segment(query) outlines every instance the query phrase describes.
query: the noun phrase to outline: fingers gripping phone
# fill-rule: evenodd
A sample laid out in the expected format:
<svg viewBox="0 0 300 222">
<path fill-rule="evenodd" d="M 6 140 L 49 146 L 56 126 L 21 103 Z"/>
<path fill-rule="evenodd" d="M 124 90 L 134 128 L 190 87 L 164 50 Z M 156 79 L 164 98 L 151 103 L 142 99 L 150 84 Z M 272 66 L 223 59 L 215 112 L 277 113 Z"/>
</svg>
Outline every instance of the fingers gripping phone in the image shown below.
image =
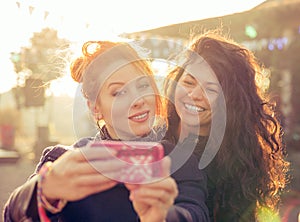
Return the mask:
<svg viewBox="0 0 300 222">
<path fill-rule="evenodd" d="M 122 161 L 126 162 L 125 166 L 118 175 L 116 179 L 121 182 L 132 183 L 140 183 L 144 182 L 149 181 L 154 178 L 161 177 L 162 175 L 162 165 L 161 163 L 164 156 L 164 151 L 163 146 L 159 143 L 155 142 L 129 141 L 108 141 L 105 140 L 101 141 L 96 141 L 91 144 L 91 147 L 106 148 L 112 149 L 116 151 L 115 157 Z"/>
</svg>

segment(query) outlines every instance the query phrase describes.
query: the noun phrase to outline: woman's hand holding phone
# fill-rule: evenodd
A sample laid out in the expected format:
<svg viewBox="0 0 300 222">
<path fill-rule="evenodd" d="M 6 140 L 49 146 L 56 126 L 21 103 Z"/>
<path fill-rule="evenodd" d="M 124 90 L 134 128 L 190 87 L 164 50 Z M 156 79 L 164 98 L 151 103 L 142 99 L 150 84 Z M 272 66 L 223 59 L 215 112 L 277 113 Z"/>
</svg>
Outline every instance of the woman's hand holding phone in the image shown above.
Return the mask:
<svg viewBox="0 0 300 222">
<path fill-rule="evenodd" d="M 135 210 L 139 216 L 141 222 L 161 222 L 165 221 L 169 208 L 173 205 L 174 201 L 178 194 L 177 184 L 174 179 L 170 177 L 170 170 L 171 162 L 170 158 L 167 156 L 162 159 L 162 178 L 154 183 L 144 184 L 124 184 L 130 191 L 130 198 L 133 204 Z"/>
<path fill-rule="evenodd" d="M 125 163 L 125 167 L 120 172 L 120 174 L 116 174 L 116 180 L 125 184 L 125 185 L 130 192 L 130 199 L 133 203 L 134 208 L 142 222 L 161 222 L 165 221 L 169 208 L 173 205 L 174 201 L 178 194 L 177 184 L 174 179 L 170 177 L 171 158 L 167 156 L 163 157 L 164 154 L 163 147 L 160 143 L 125 141 L 99 141 L 89 145 L 92 147 L 101 149 L 94 149 L 97 150 L 110 150 L 115 152 L 112 156 L 119 161 Z"/>
<path fill-rule="evenodd" d="M 101 192 L 109 189 L 115 186 L 119 182 L 111 179 L 124 167 L 124 163 L 117 160 L 111 159 L 114 150 L 109 151 L 105 149 L 96 149 L 88 146 L 80 149 L 69 150 L 52 163 L 52 168 L 47 175 L 46 175 L 42 185 L 43 195 L 49 200 L 63 199 L 69 201 L 75 201 L 83 198 L 95 193 Z M 101 168 L 101 172 L 97 170 Z"/>
<path fill-rule="evenodd" d="M 101 141 L 97 141 L 89 145 L 98 150 L 112 150 L 115 152 L 111 156 L 111 158 L 120 162 L 124 164 L 124 167 L 116 174 L 106 176 L 113 176 L 109 177 L 121 183 L 130 183 L 139 184 L 153 182 L 162 176 L 162 161 L 164 154 L 163 146 L 159 143 L 155 142 L 129 141 L 107 141 L 105 140 Z M 98 171 L 101 171 L 100 167 Z"/>
</svg>

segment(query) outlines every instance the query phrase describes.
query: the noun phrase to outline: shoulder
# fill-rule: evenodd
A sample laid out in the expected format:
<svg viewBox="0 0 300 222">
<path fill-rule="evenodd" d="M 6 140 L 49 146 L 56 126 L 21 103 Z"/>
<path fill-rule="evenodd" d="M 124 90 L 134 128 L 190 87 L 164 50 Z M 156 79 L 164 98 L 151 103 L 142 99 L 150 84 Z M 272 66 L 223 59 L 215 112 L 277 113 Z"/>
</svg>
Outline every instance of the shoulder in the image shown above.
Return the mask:
<svg viewBox="0 0 300 222">
<path fill-rule="evenodd" d="M 171 165 L 171 170 L 173 177 L 177 179 L 178 180 L 194 180 L 205 181 L 207 180 L 206 173 L 205 171 L 200 169 L 199 166 L 199 160 L 196 155 L 194 151 L 196 145 L 195 141 L 194 141 L 187 143 L 174 143 L 169 140 L 163 140 L 162 143 L 165 149 L 165 154 L 171 157 L 172 164 Z"/>
<path fill-rule="evenodd" d="M 85 137 L 80 139 L 72 145 L 72 148 L 79 148 L 85 146 L 90 142 L 95 140 L 96 138 L 98 141 L 98 136 L 97 138 L 93 137 Z"/>
<path fill-rule="evenodd" d="M 169 155 L 171 153 L 175 146 L 175 144 L 168 140 L 164 139 L 159 142 L 163 145 L 164 149 L 165 155 Z"/>
<path fill-rule="evenodd" d="M 68 150 L 71 150 L 75 148 L 80 148 L 87 145 L 89 142 L 94 140 L 94 137 L 86 137 L 80 139 L 71 145 L 67 145 L 57 144 L 57 145 L 45 148 L 41 157 L 48 158 L 48 161 L 52 161 L 56 159 Z"/>
<path fill-rule="evenodd" d="M 43 150 L 42 155 L 36 169 L 36 172 L 38 172 L 42 165 L 47 162 L 49 161 L 53 162 L 67 151 L 75 148 L 79 148 L 84 146 L 89 142 L 93 140 L 93 137 L 88 137 L 86 138 L 82 138 L 78 140 L 78 141 L 71 145 L 66 145 L 58 144 L 53 146 L 47 147 Z"/>
</svg>

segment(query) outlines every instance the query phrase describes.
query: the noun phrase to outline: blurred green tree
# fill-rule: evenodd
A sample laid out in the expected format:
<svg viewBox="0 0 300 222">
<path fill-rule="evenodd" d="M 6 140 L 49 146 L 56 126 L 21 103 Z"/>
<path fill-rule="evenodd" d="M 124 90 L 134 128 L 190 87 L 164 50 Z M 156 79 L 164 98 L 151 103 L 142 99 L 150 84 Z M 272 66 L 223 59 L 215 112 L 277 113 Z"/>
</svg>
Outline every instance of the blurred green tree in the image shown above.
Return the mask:
<svg viewBox="0 0 300 222">
<path fill-rule="evenodd" d="M 22 47 L 19 52 L 12 52 L 11 60 L 15 67 L 15 71 L 18 73 L 25 70 L 25 69 L 31 71 L 31 77 L 38 78 L 46 82 L 54 79 L 63 75 L 62 71 L 65 65 L 65 58 L 67 51 L 70 42 L 68 40 L 59 38 L 56 30 L 49 28 L 45 28 L 39 32 L 35 32 L 30 40 L 30 46 L 26 47 Z"/>
<path fill-rule="evenodd" d="M 26 47 L 21 47 L 20 51 L 12 52 L 10 58 L 13 64 L 18 77 L 17 88 L 23 88 L 23 95 L 16 95 L 16 98 L 20 98 L 20 96 L 25 96 L 25 106 L 39 106 L 43 105 L 43 101 L 45 88 L 49 85 L 48 83 L 52 80 L 60 77 L 64 75 L 66 60 L 69 52 L 70 41 L 58 37 L 57 31 L 50 28 L 44 28 L 39 32 L 35 32 L 30 40 L 30 45 Z M 23 105 L 18 103 L 23 100 L 17 99 L 17 108 Z M 20 94 L 21 90 L 14 90 L 14 92 Z M 44 87 L 43 90 L 37 90 L 38 87 Z M 26 84 L 29 82 L 33 83 L 35 84 Z M 38 82 L 40 85 L 36 86 Z M 35 104 L 35 98 L 37 101 Z"/>
</svg>

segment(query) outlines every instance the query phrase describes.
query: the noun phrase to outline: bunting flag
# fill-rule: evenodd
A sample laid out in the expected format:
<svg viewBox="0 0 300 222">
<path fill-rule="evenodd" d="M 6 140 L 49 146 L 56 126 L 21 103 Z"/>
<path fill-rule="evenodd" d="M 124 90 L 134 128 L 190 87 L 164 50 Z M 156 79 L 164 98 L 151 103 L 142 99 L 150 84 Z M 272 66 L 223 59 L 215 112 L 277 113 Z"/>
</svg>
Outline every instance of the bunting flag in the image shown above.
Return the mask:
<svg viewBox="0 0 300 222">
<path fill-rule="evenodd" d="M 29 6 L 29 12 L 31 16 L 35 8 L 33 6 Z"/>
<path fill-rule="evenodd" d="M 34 6 L 26 4 L 25 4 L 21 1 L 20 0 L 15 2 L 18 9 L 23 10 L 21 9 L 26 9 L 26 11 L 28 7 L 29 15 L 31 16 L 33 15 L 34 11 L 38 10 L 40 9 L 38 9 Z M 43 20 L 46 21 L 51 13 L 52 12 L 50 12 L 46 10 L 45 10 L 41 13 L 43 13 Z M 90 27 L 90 23 L 88 22 L 86 22 L 83 27 L 87 29 L 91 28 Z M 64 16 L 60 16 L 59 19 L 61 23 L 64 23 L 65 18 Z"/>
<path fill-rule="evenodd" d="M 46 20 L 49 14 L 48 10 L 47 12 L 46 10 L 44 13 L 44 22 Z"/>
</svg>

